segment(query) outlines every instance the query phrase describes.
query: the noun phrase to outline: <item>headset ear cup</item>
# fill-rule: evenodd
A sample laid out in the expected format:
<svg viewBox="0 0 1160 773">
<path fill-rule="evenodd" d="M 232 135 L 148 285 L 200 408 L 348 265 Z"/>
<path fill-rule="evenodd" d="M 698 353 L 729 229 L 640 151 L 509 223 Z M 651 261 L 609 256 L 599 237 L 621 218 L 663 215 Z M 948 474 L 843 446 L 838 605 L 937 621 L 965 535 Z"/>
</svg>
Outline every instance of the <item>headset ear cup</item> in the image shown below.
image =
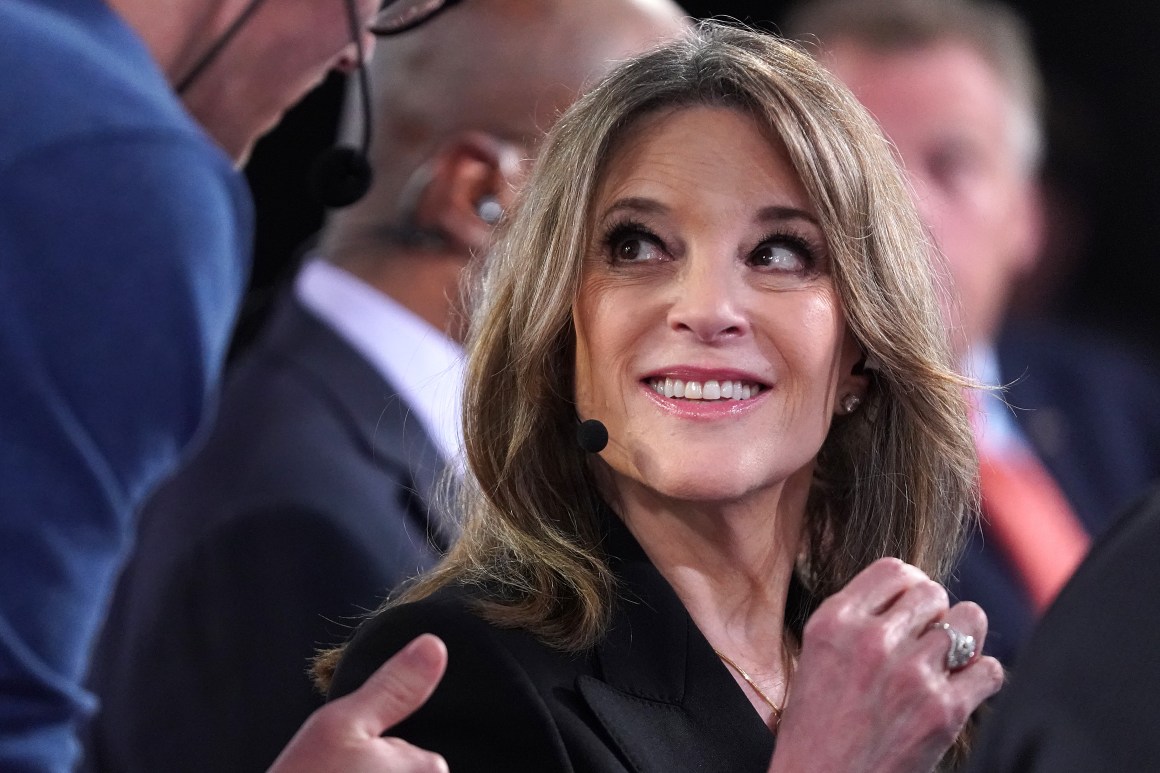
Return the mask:
<svg viewBox="0 0 1160 773">
<path fill-rule="evenodd" d="M 344 207 L 354 203 L 364 196 L 370 188 L 373 178 L 373 172 L 365 155 L 361 150 L 348 146 L 339 146 L 324 151 L 313 163 L 309 177 L 311 189 L 316 199 L 325 206 L 332 208 Z"/>
</svg>

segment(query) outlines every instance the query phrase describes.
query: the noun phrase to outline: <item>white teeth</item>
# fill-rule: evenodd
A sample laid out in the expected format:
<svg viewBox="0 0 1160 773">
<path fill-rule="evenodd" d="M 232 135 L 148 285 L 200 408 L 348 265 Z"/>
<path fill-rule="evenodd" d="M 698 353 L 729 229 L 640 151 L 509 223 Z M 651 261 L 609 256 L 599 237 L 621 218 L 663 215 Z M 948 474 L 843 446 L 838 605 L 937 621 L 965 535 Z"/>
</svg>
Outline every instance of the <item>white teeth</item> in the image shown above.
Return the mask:
<svg viewBox="0 0 1160 773">
<path fill-rule="evenodd" d="M 649 386 L 659 394 L 669 398 L 681 398 L 689 400 L 703 400 L 712 401 L 724 399 L 741 400 L 749 399 L 759 394 L 763 388 L 761 384 L 726 380 L 722 381 L 710 380 L 703 382 L 689 381 L 669 377 L 662 379 L 650 379 Z"/>
</svg>

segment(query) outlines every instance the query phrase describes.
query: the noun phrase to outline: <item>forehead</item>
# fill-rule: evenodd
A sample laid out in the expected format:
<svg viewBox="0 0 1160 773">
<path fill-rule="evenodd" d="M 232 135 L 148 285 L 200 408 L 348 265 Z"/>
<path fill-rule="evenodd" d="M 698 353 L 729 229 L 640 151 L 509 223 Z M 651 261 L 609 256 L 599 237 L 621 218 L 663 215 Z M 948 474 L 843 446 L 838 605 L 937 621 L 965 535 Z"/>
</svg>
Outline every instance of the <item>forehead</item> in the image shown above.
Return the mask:
<svg viewBox="0 0 1160 773">
<path fill-rule="evenodd" d="M 994 68 L 968 43 L 945 39 L 919 48 L 890 50 L 876 49 L 851 41 L 839 41 L 827 47 L 824 61 L 834 74 L 845 83 L 876 119 L 904 156 L 917 145 L 965 135 L 979 142 L 1006 145 L 1012 118 L 1013 98 Z"/>
<path fill-rule="evenodd" d="M 616 143 L 606 161 L 597 191 L 597 210 L 622 196 L 646 197 L 675 204 L 694 202 L 711 209 L 747 209 L 771 205 L 791 206 L 808 211 L 814 210 L 782 142 L 769 131 L 762 129 L 747 113 L 725 107 L 699 105 L 666 109 L 640 117 Z"/>
</svg>

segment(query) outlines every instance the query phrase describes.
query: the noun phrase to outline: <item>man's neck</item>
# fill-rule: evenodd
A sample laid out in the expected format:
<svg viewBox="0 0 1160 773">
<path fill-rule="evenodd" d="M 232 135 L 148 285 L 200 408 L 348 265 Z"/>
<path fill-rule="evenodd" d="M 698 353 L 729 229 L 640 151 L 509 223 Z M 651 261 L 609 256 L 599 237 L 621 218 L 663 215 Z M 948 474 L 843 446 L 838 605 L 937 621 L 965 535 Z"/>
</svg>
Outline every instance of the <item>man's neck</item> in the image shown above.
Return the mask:
<svg viewBox="0 0 1160 773">
<path fill-rule="evenodd" d="M 461 312 L 461 281 L 469 259 L 449 252 L 412 252 L 408 251 L 382 255 L 365 254 L 359 259 L 339 262 L 341 267 L 371 287 L 390 298 L 458 343 L 462 343 L 466 320 Z"/>
</svg>

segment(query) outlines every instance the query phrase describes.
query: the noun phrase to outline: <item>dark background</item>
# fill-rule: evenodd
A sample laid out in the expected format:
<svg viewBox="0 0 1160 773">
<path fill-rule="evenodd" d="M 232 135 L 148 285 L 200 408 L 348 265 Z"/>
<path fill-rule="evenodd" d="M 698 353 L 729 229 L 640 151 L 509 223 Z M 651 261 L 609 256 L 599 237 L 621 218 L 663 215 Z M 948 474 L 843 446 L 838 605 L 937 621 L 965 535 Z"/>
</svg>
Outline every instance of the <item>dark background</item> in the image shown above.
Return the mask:
<svg viewBox="0 0 1160 773">
<path fill-rule="evenodd" d="M 1048 153 L 1044 176 L 1049 198 L 1050 233 L 1044 262 L 1048 270 L 1021 289 L 1021 313 L 1059 318 L 1101 329 L 1150 354 L 1154 364 L 1160 361 L 1160 207 L 1160 56 L 1156 43 L 1160 28 L 1160 4 L 1123 0 L 1081 5 L 1049 0 L 1010 2 L 1029 22 L 1048 87 Z M 321 225 L 323 213 L 307 191 L 306 175 L 311 159 L 332 141 L 343 89 L 342 79 L 333 76 L 288 115 L 281 127 L 260 142 L 246 171 L 255 195 L 258 223 L 252 293 L 238 333 L 244 343 L 260 323 L 265 301 L 288 276 L 300 247 Z M 781 0 L 688 0 L 681 4 L 694 16 L 726 15 L 773 28 L 791 3 Z"/>
</svg>

